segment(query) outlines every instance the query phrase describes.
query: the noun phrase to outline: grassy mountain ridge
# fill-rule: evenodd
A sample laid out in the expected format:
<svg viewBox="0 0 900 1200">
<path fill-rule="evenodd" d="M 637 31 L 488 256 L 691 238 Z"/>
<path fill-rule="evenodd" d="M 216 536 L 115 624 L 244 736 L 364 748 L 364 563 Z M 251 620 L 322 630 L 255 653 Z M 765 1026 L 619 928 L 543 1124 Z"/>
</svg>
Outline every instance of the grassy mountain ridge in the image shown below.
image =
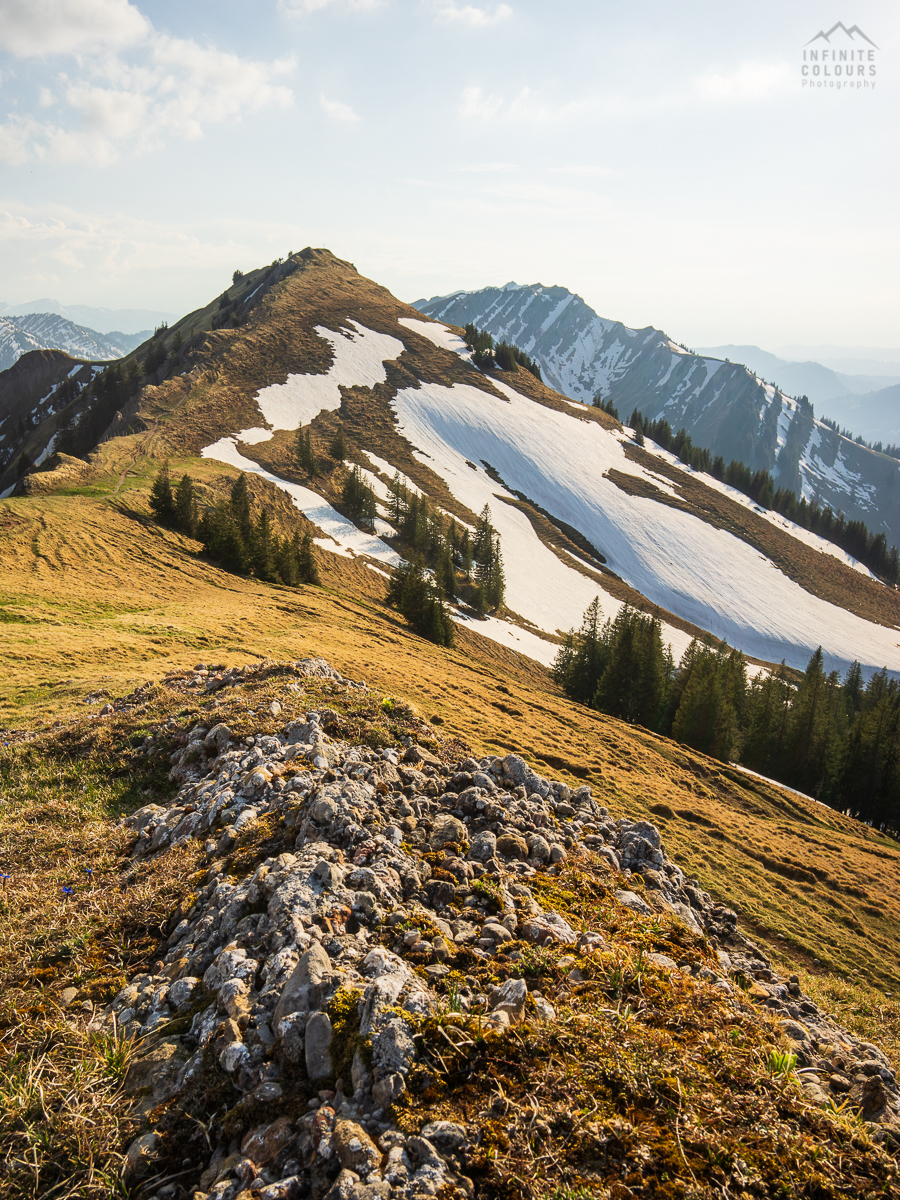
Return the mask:
<svg viewBox="0 0 900 1200">
<path fill-rule="evenodd" d="M 52 1047 L 66 1046 L 72 1061 L 96 1061 L 79 1016 L 81 1003 L 101 1005 L 135 972 L 152 967 L 160 944 L 195 902 L 198 844 L 138 871 L 114 817 L 149 801 L 171 804 L 177 785 L 158 762 L 139 767 L 134 750 L 149 733 L 169 748 L 197 722 L 228 719 L 241 733 L 281 727 L 270 714 L 273 699 L 297 709 L 344 703 L 332 693 L 285 695 L 274 664 L 318 654 L 372 689 L 365 718 L 348 711 L 354 730 L 374 722 L 389 742 L 400 734 L 390 714 L 416 712 L 418 737 L 433 733 L 476 754 L 518 754 L 573 788 L 585 783 L 612 813 L 657 823 L 669 852 L 701 887 L 738 913 L 740 925 L 784 973 L 796 971 L 806 994 L 893 1055 L 899 1050 L 897 843 L 843 815 L 651 733 L 568 702 L 540 664 L 480 634 L 475 621 L 460 626 L 450 651 L 417 638 L 384 603 L 385 581 L 364 559 L 318 547 L 323 587 L 285 588 L 224 572 L 202 557 L 199 544 L 152 521 L 148 498 L 159 464 L 169 458 L 172 480 L 189 471 L 204 505 L 226 495 L 238 469 L 197 454 L 209 442 L 260 422 L 253 396 L 260 387 L 330 366 L 330 349 L 314 327 L 341 328 L 349 317 L 393 337 L 408 308 L 324 251 L 261 272 L 263 281 L 287 266 L 260 304 L 250 304 L 255 276 L 240 291 L 236 325 L 195 330 L 227 311 L 216 303 L 181 322 L 190 336 L 159 365 L 122 421 L 135 429 L 95 445 L 79 482 L 41 471 L 49 490 L 0 503 L 0 726 L 4 727 L 2 823 L 12 879 L 0 968 L 41 1037 L 21 1060 L 54 1066 L 55 1135 L 42 1169 L 77 1113 L 64 1108 L 68 1074 Z M 616 1010 L 568 1017 L 546 1048 L 559 1120 L 573 1079 L 572 1112 L 588 1111 L 594 1071 L 604 1062 L 643 1081 L 644 1115 L 657 1111 L 669 1182 L 652 1175 L 659 1195 L 691 1196 L 702 1155 L 740 1151 L 702 1133 L 713 1088 L 717 1104 L 738 1110 L 748 1063 L 791 1157 L 784 1171 L 830 1172 L 817 1195 L 889 1194 L 890 1164 L 851 1115 L 828 1119 L 806 1101 L 795 1076 L 770 1077 L 763 1054 L 779 1035 L 759 1016 L 739 1027 L 703 1024 L 715 996 L 664 988 L 647 972 L 654 1025 L 635 1020 L 621 996 Z M 392 396 L 423 381 L 474 387 L 484 406 L 513 403 L 502 386 L 512 386 L 563 420 L 572 406 L 526 373 L 481 375 L 457 354 L 413 330 L 403 331 L 404 352 L 385 366 L 385 384 L 343 389 L 341 407 L 311 421 L 323 473 L 314 486 L 337 507 L 345 468 L 328 458 L 327 445 L 339 418 L 347 436 L 350 463 L 373 451 L 461 520 L 475 519 L 439 460 L 424 457 L 396 421 Z M 514 1038 L 494 1044 L 488 1074 L 519 1110 L 542 1088 Z M 263 662 L 231 702 L 187 685 L 193 664 L 244 663 Z M 271 508 L 277 527 L 317 530 L 283 490 L 250 473 L 251 497 Z M 660 487 L 675 483 L 691 510 L 714 506 L 721 523 L 745 521 L 716 495 L 690 494 L 690 478 L 647 454 Z M 292 430 L 243 450 L 283 479 L 304 482 L 294 460 Z M 548 903 L 611 918 L 577 870 L 548 886 Z M 119 1153 L 140 1128 L 112 1086 L 103 1099 L 102 1134 Z M 557 544 L 558 560 L 588 551 L 526 499 L 537 545 Z M 23 1129 L 37 1127 L 33 1100 L 18 1100 L 0 1120 L 4 1148 L 22 1146 Z M 407 1110 L 408 1121 L 462 1112 L 458 1090 L 436 1105 L 426 1089 Z M 98 873 L 97 896 L 61 893 L 83 858 Z M 486 1117 L 506 1171 L 521 1169 L 503 1134 L 503 1105 Z M 776 1195 L 780 1168 L 774 1157 L 755 1195 Z M 616 429 L 607 415 L 584 412 L 578 430 Z M 585 1141 L 588 1165 L 604 1152 L 592 1124 Z M 835 571 L 836 587 L 849 592 L 859 573 Z M 549 1200 L 557 1168 L 549 1167 L 537 1195 Z M 569 1137 L 548 1121 L 551 1152 Z M 126 904 L 119 889 L 119 879 L 134 879 Z M 498 509 L 511 501 L 497 482 Z"/>
</svg>

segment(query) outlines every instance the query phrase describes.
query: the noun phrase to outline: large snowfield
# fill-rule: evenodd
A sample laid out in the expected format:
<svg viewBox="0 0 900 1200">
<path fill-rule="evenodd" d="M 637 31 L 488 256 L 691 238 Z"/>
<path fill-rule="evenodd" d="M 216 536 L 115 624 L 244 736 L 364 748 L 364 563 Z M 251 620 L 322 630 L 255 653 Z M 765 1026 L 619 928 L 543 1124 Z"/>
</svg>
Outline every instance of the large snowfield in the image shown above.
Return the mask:
<svg viewBox="0 0 900 1200">
<path fill-rule="evenodd" d="M 557 518 L 579 529 L 607 559 L 608 567 L 651 601 L 757 658 L 803 668 L 818 645 L 822 644 L 828 669 L 845 669 L 858 658 L 868 673 L 883 666 L 900 672 L 900 633 L 866 621 L 809 594 L 745 542 L 686 513 L 645 498 L 627 495 L 604 475 L 612 468 L 661 486 L 660 478 L 629 461 L 619 438 L 576 414 L 556 411 L 529 400 L 504 383 L 491 380 L 501 396 L 473 386 L 425 384 L 400 390 L 393 403 L 401 432 L 416 448 L 423 462 L 445 480 L 454 497 L 477 514 L 487 503 L 500 536 L 507 582 L 507 605 L 534 627 L 552 634 L 579 625 L 584 611 L 598 593 L 604 613 L 613 616 L 620 603 L 542 544 L 525 514 L 504 501 L 513 496 L 489 477 L 484 465 Z M 316 331 L 334 347 L 335 361 L 327 374 L 289 376 L 287 383 L 262 389 L 257 398 L 262 416 L 271 429 L 295 430 L 323 411 L 340 407 L 340 386 L 370 386 L 385 379 L 384 362 L 397 358 L 404 348 L 401 340 L 369 330 L 354 320 L 352 332 Z M 378 537 L 359 531 L 312 490 L 279 479 L 240 453 L 236 443 L 265 441 L 271 431 L 256 428 L 221 439 L 201 453 L 267 479 L 290 494 L 293 503 L 333 541 L 321 540 L 323 548 L 395 565 L 403 560 Z M 472 623 L 478 631 L 547 664 L 556 648 L 534 635 L 497 619 Z M 459 354 L 465 344 L 444 325 L 404 318 L 398 323 Z M 689 641 L 689 636 L 667 625 L 663 632 L 678 659 Z M 378 471 L 394 473 L 389 463 L 372 460 Z"/>
</svg>

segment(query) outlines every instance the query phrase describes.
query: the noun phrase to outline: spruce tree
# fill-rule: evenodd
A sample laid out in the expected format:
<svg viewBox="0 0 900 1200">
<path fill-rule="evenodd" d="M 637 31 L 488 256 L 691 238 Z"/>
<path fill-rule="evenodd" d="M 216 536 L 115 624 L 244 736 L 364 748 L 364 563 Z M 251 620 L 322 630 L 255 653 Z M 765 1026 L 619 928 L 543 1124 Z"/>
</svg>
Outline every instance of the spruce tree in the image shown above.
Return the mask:
<svg viewBox="0 0 900 1200">
<path fill-rule="evenodd" d="M 196 536 L 197 516 L 197 506 L 191 478 L 186 472 L 179 483 L 174 496 L 174 521 L 178 529 L 192 537 Z"/>
<path fill-rule="evenodd" d="M 251 547 L 253 540 L 253 525 L 248 484 L 245 474 L 241 473 L 233 485 L 230 494 L 230 507 L 232 517 L 247 548 Z"/>
<path fill-rule="evenodd" d="M 305 430 L 302 428 L 298 430 L 296 445 L 296 457 L 301 470 L 310 480 L 318 477 L 319 473 L 317 461 L 311 438 L 311 431 L 308 426 Z"/>
<path fill-rule="evenodd" d="M 268 509 L 262 508 L 255 524 L 253 539 L 253 569 L 258 578 L 269 583 L 275 579 L 276 571 L 276 555 L 277 549 L 276 540 L 273 534 Z"/>
<path fill-rule="evenodd" d="M 342 489 L 342 502 L 348 514 L 354 521 L 373 529 L 377 511 L 375 494 L 373 489 L 366 481 L 362 475 L 358 466 L 354 465 Z"/>
<path fill-rule="evenodd" d="M 480 612 L 497 609 L 502 605 L 505 591 L 505 582 L 499 536 L 491 525 L 489 505 L 485 505 L 480 515 L 472 545 L 475 585 L 470 602 Z"/>
<path fill-rule="evenodd" d="M 150 500 L 150 506 L 156 518 L 160 523 L 170 526 L 175 522 L 175 502 L 171 486 L 168 460 L 161 466 L 151 487 Z"/>
<path fill-rule="evenodd" d="M 456 577 L 453 565 L 451 548 L 449 543 L 445 542 L 439 553 L 435 567 L 435 578 L 438 587 L 446 599 L 452 600 L 456 592 Z"/>
<path fill-rule="evenodd" d="M 403 564 L 396 569 L 389 582 L 386 601 L 400 611 L 415 632 L 440 645 L 451 646 L 453 638 L 453 624 L 448 610 L 441 596 L 426 574 L 420 562 L 413 561 Z"/>
<path fill-rule="evenodd" d="M 301 536 L 295 534 L 295 544 L 297 548 L 297 559 L 300 582 L 317 585 L 321 582 L 315 554 L 313 547 L 313 540 L 311 532 L 307 531 Z"/>
<path fill-rule="evenodd" d="M 387 485 L 389 495 L 387 503 L 388 518 L 398 531 L 405 518 L 407 507 L 407 488 L 399 473 L 395 472 L 393 479 Z"/>
<path fill-rule="evenodd" d="M 568 633 L 552 667 L 554 676 L 568 697 L 584 704 L 592 704 L 606 664 L 607 654 L 607 644 L 601 629 L 601 613 L 599 597 L 591 602 L 585 612 L 580 630 Z"/>
<path fill-rule="evenodd" d="M 344 461 L 347 453 L 343 427 L 340 422 L 329 446 L 329 454 L 331 458 L 340 463 Z"/>
</svg>

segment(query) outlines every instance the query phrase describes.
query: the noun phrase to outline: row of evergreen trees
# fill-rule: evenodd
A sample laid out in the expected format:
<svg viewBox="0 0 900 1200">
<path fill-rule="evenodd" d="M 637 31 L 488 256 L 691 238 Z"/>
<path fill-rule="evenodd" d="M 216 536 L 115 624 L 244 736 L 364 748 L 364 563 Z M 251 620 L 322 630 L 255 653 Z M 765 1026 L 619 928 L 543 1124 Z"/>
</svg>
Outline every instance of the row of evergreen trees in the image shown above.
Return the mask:
<svg viewBox="0 0 900 1200">
<path fill-rule="evenodd" d="M 789 680 L 784 664 L 773 674 L 761 673 L 748 683 L 745 660 L 739 651 L 694 639 L 676 667 L 670 649 L 663 645 L 660 618 L 623 605 L 614 619 L 603 621 L 598 598 L 588 607 L 580 629 L 568 633 L 554 663 L 554 677 L 572 699 L 668 736 L 723 761 L 735 761 L 892 832 L 900 832 L 900 682 L 881 670 L 864 683 L 860 663 L 853 663 L 842 681 L 837 671 L 826 673 L 821 647 L 814 653 L 798 686 Z"/>
<path fill-rule="evenodd" d="M 167 463 L 163 463 L 151 488 L 150 504 L 157 521 L 202 542 L 206 553 L 223 568 L 237 574 L 252 575 L 264 581 L 296 586 L 300 584 L 318 584 L 320 579 L 310 532 L 302 534 L 297 529 L 291 537 L 282 537 L 274 531 L 269 510 L 262 506 L 254 518 L 246 476 L 242 473 L 232 486 L 228 500 L 221 501 L 200 513 L 193 480 L 185 473 L 173 491 Z"/>
<path fill-rule="evenodd" d="M 488 331 L 480 329 L 470 322 L 465 325 L 465 342 L 473 352 L 472 361 L 476 366 L 490 368 L 495 366 L 502 370 L 511 371 L 521 366 L 541 381 L 541 373 L 538 364 L 518 347 L 505 341 L 495 343 L 493 337 Z"/>
<path fill-rule="evenodd" d="M 366 480 L 358 466 L 353 465 L 342 487 L 341 502 L 346 514 L 356 523 L 370 530 L 374 530 L 377 513 L 377 502 L 374 490 Z M 312 441 L 311 427 L 299 428 L 295 448 L 295 456 L 300 470 L 311 482 L 322 474 L 318 455 Z M 329 444 L 328 453 L 335 466 L 344 463 L 348 454 L 343 425 L 339 424 Z"/>
<path fill-rule="evenodd" d="M 834 513 L 829 505 L 822 506 L 815 500 L 808 502 L 803 496 L 798 499 L 792 488 L 776 487 L 772 474 L 763 469 L 753 471 L 741 461 L 733 460 L 726 466 L 722 455 L 713 458 L 707 449 L 695 446 L 683 427 L 674 435 L 668 421 L 647 419 L 635 408 L 629 420 L 637 443 L 643 446 L 645 435 L 695 470 L 704 472 L 742 492 L 764 508 L 776 511 L 790 520 L 831 542 L 856 558 L 884 581 L 895 586 L 900 584 L 900 555 L 895 545 L 888 549 L 886 534 L 872 534 L 862 520 L 847 521 L 843 513 Z"/>
<path fill-rule="evenodd" d="M 322 473 L 318 455 L 312 441 L 311 426 L 298 428 L 295 446 L 295 456 L 300 470 L 310 479 L 317 479 Z M 338 424 L 337 429 L 329 444 L 328 451 L 329 456 L 336 465 L 344 462 L 347 456 L 347 447 L 342 424 Z"/>
<path fill-rule="evenodd" d="M 387 602 L 399 610 L 417 633 L 447 647 L 453 641 L 449 602 L 460 599 L 482 614 L 498 609 L 504 601 L 505 582 L 499 536 L 491 523 L 489 506 L 483 510 L 473 537 L 468 530 L 433 507 L 428 498 L 409 487 L 397 471 L 388 485 L 387 515 L 397 532 L 394 541 L 408 562 L 394 573 L 388 591 Z M 341 506 L 348 517 L 365 529 L 374 530 L 377 513 L 377 495 L 357 465 L 352 466 L 341 488 Z M 311 427 L 298 429 L 294 455 L 302 473 L 311 481 L 321 474 L 321 461 L 312 440 Z M 343 428 L 339 423 L 327 449 L 334 464 L 344 463 L 348 453 Z"/>
<path fill-rule="evenodd" d="M 448 606 L 441 588 L 428 574 L 419 561 L 404 562 L 395 571 L 389 582 L 386 600 L 388 604 L 398 609 L 415 632 L 439 645 L 449 647 L 453 641 L 453 625 Z"/>
<path fill-rule="evenodd" d="M 492 525 L 490 509 L 486 504 L 479 517 L 474 534 L 433 507 L 427 496 L 409 488 L 398 472 L 388 486 L 387 517 L 397 530 L 399 546 L 408 557 L 431 569 L 438 589 L 446 600 L 460 599 L 482 614 L 498 609 L 503 603 L 505 592 L 505 577 L 499 535 Z"/>
<path fill-rule="evenodd" d="M 880 440 L 869 442 L 861 435 L 855 435 L 846 427 L 842 428 L 836 420 L 822 416 L 820 420 L 835 432 L 847 439 L 875 451 L 896 459 L 900 459 L 900 445 L 884 442 Z"/>
</svg>

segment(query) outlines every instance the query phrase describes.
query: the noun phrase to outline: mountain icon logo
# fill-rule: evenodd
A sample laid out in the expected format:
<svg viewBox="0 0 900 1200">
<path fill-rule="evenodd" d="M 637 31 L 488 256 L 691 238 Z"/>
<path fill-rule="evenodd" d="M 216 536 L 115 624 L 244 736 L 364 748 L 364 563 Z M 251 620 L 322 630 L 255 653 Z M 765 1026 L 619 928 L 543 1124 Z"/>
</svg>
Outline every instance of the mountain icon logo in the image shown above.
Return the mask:
<svg viewBox="0 0 900 1200">
<path fill-rule="evenodd" d="M 838 22 L 827 31 L 821 30 L 806 44 L 807 46 L 820 39 L 830 44 L 831 37 L 836 31 L 841 30 L 853 41 L 856 34 L 875 48 L 878 49 L 877 45 L 855 24 L 848 28 L 842 22 Z"/>
</svg>

